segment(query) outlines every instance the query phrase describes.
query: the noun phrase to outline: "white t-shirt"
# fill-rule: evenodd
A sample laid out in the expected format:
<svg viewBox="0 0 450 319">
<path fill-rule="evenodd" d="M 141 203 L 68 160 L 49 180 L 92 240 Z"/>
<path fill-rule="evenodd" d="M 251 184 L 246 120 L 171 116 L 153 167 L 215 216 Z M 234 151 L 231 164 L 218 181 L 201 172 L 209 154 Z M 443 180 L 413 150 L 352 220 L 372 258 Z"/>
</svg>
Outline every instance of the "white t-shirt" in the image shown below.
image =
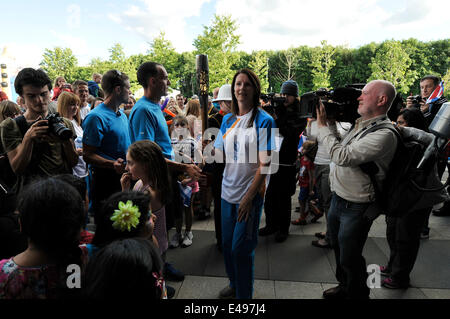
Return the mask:
<svg viewBox="0 0 450 319">
<path fill-rule="evenodd" d="M 87 176 L 88 174 L 87 166 L 85 161 L 83 160 L 83 156 L 79 156 L 78 161 L 78 163 L 73 168 L 73 174 L 78 177 L 82 178 Z M 75 140 L 75 146 L 78 150 L 78 148 L 82 148 L 83 130 L 79 124 L 73 119 L 71 122 L 74 128 L 77 137 Z"/>
<path fill-rule="evenodd" d="M 328 165 L 331 163 L 330 156 L 325 147 L 322 143 L 318 143 L 317 153 L 313 164 L 320 165 Z M 307 140 L 313 140 L 313 141 L 317 140 L 318 128 L 317 121 L 311 121 L 308 126 L 307 131 Z M 336 122 L 337 130 L 341 137 L 345 136 L 351 127 L 351 123 L 345 122 Z"/>
<path fill-rule="evenodd" d="M 273 136 L 271 129 L 276 127 L 273 119 L 267 112 L 258 109 L 258 114 L 255 119 L 253 126 L 248 129 L 248 124 L 252 114 L 252 111 L 242 116 L 235 116 L 232 114 L 227 114 L 223 119 L 219 134 L 215 142 L 214 146 L 219 149 L 224 150 L 226 162 L 225 169 L 223 174 L 222 191 L 221 197 L 228 202 L 232 204 L 239 204 L 241 200 L 251 186 L 259 166 L 258 159 L 258 152 L 263 151 L 272 150 L 275 148 Z M 256 130 L 260 128 L 265 130 Z"/>
<path fill-rule="evenodd" d="M 89 105 L 80 108 L 80 116 L 82 121 L 84 120 L 87 115 L 90 112 L 91 108 L 90 110 L 90 105 L 88 104 Z"/>
</svg>

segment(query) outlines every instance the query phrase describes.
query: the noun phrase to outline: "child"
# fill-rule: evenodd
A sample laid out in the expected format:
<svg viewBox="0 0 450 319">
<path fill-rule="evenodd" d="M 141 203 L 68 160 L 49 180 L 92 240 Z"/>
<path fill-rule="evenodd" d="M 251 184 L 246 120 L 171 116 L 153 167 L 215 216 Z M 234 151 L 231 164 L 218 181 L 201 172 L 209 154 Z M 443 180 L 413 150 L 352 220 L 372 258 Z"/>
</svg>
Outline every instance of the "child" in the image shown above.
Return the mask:
<svg viewBox="0 0 450 319">
<path fill-rule="evenodd" d="M 86 299 L 99 299 L 106 300 L 119 298 L 128 300 L 135 299 L 141 300 L 162 299 L 166 299 L 165 288 L 165 284 L 161 275 L 162 271 L 162 262 L 159 255 L 159 252 L 151 242 L 142 238 L 131 238 L 114 241 L 103 248 L 89 261 L 82 281 L 83 295 Z"/>
<path fill-rule="evenodd" d="M 11 258 L 0 261 L 0 299 L 26 299 L 65 298 L 76 291 L 68 289 L 66 282 L 68 274 L 67 266 L 73 264 L 82 265 L 82 256 L 78 244 L 80 232 L 84 222 L 84 211 L 81 197 L 73 187 L 62 181 L 52 178 L 48 178 L 31 184 L 20 194 L 18 205 L 19 216 L 22 233 L 28 237 L 28 248 L 23 252 Z"/>
<path fill-rule="evenodd" d="M 298 175 L 298 178 L 300 189 L 299 197 L 298 197 L 300 209 L 300 217 L 297 219 L 291 222 L 294 225 L 306 225 L 306 218 L 308 214 L 306 207 L 307 202 L 310 197 L 314 195 L 315 176 L 314 175 L 314 152 L 317 148 L 316 143 L 312 141 L 305 141 L 303 144 L 303 149 L 302 151 L 303 155 L 300 159 L 300 167 Z M 313 208 L 312 211 L 315 216 L 315 221 L 322 216 L 321 212 Z"/>
<path fill-rule="evenodd" d="M 192 163 L 201 158 L 201 154 L 196 141 L 192 137 L 192 127 L 189 127 L 189 123 L 186 117 L 182 116 L 177 116 L 173 119 L 172 132 L 172 144 L 175 154 L 175 160 L 181 162 L 188 163 Z M 180 175 L 178 178 L 180 185 L 180 191 L 187 196 L 186 200 L 184 201 L 185 211 L 185 219 L 186 227 L 184 236 L 181 235 L 183 218 L 179 218 L 175 220 L 176 227 L 176 231 L 170 243 L 170 248 L 177 248 L 180 244 L 184 248 L 192 245 L 193 235 L 191 230 L 193 214 L 193 201 L 195 195 L 199 190 L 199 185 L 197 181 L 194 181 L 186 175 Z"/>
<path fill-rule="evenodd" d="M 134 142 L 129 148 L 126 157 L 127 160 L 126 167 L 127 172 L 123 174 L 121 179 L 122 191 L 126 191 L 130 189 L 131 185 L 131 180 L 138 180 L 134 186 L 133 190 L 137 191 L 146 192 L 150 195 L 151 201 L 151 211 L 156 216 L 154 234 L 158 243 L 161 255 L 163 258 L 168 247 L 168 243 L 166 226 L 165 205 L 170 193 L 168 169 L 160 147 L 154 142 L 147 140 Z"/>
</svg>

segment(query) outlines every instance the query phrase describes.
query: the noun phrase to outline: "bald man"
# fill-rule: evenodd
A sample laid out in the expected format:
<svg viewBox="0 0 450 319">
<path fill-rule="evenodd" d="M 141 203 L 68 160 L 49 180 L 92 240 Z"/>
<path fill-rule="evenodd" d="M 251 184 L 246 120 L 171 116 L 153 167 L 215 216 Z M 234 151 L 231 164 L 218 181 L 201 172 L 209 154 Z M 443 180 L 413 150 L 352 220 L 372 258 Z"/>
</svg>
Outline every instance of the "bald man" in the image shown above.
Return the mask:
<svg viewBox="0 0 450 319">
<path fill-rule="evenodd" d="M 368 128 L 378 124 L 391 123 L 386 115 L 396 95 L 396 91 L 393 85 L 388 81 L 376 80 L 367 84 L 363 89 L 359 100 L 358 113 L 362 116 L 356 120 L 352 130 L 340 142 L 334 135 L 329 127 L 336 124 L 327 120 L 325 109 L 321 101 L 318 111 L 318 124 L 319 130 L 318 141 L 324 145 L 330 154 L 331 160 L 335 165 L 330 171 L 330 186 L 333 193 L 327 220 L 331 243 L 335 253 L 337 269 L 336 276 L 339 282 L 338 286 L 327 290 L 323 293 L 324 299 L 339 299 L 343 298 L 368 299 L 370 291 L 366 284 L 367 276 L 366 263 L 362 253 L 373 219 L 368 217 L 365 213 L 370 204 L 375 201 L 375 192 L 369 176 L 360 170 L 359 165 L 370 162 L 375 162 L 379 169 L 376 178 L 380 188 L 390 163 L 393 159 L 397 144 L 397 139 L 394 133 L 385 128 L 370 133 L 361 138 L 361 133 Z"/>
</svg>

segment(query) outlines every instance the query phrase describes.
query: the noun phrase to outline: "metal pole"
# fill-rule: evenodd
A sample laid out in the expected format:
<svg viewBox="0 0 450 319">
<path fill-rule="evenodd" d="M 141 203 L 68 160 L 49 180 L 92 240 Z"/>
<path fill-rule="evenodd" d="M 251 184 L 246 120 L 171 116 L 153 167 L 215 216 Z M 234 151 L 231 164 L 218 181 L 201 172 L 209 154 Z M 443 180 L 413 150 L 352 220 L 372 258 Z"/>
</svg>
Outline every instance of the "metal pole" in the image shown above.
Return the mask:
<svg viewBox="0 0 450 319">
<path fill-rule="evenodd" d="M 202 132 L 204 133 L 207 128 L 208 122 L 208 103 L 209 81 L 209 74 L 208 59 L 207 55 L 200 54 L 196 56 L 196 60 L 197 80 L 199 90 L 198 94 L 201 107 L 202 123 Z"/>
</svg>

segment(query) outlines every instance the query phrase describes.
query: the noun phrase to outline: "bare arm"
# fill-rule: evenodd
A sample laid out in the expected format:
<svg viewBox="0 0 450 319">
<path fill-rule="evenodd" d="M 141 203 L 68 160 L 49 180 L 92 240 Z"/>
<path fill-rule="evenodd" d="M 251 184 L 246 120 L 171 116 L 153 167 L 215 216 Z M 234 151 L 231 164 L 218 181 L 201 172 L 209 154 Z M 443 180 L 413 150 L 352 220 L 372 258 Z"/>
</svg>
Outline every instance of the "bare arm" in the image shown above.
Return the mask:
<svg viewBox="0 0 450 319">
<path fill-rule="evenodd" d="M 98 167 L 105 168 L 113 169 L 119 174 L 123 174 L 125 171 L 125 167 L 124 160 L 120 158 L 115 161 L 106 159 L 97 154 L 96 153 L 97 147 L 91 146 L 83 143 L 83 158 L 86 163 L 91 164 Z"/>
</svg>

